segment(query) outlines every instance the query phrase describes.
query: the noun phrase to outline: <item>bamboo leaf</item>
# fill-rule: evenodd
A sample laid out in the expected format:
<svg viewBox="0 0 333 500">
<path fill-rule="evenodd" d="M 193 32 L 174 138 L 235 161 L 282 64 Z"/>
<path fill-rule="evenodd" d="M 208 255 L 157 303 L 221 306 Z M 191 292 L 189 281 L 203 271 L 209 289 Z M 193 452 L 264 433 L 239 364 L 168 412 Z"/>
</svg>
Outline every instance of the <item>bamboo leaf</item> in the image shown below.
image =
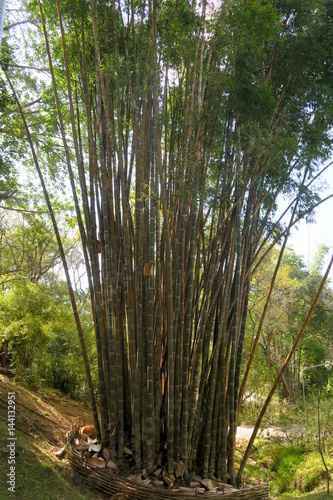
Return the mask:
<svg viewBox="0 0 333 500">
<path fill-rule="evenodd" d="M 74 444 L 73 447 L 75 450 L 80 451 L 84 451 L 88 450 L 89 446 L 90 445 Z"/>
<path fill-rule="evenodd" d="M 111 458 L 111 449 L 109 446 L 108 448 L 104 448 L 103 451 L 103 455 L 104 459 L 108 462 Z"/>
<path fill-rule="evenodd" d="M 91 446 L 90 444 L 88 451 L 99 452 L 101 450 L 102 446 L 101 444 L 92 444 Z"/>
<path fill-rule="evenodd" d="M 88 425 L 83 427 L 82 427 L 80 431 L 81 437 L 89 437 L 94 434 L 95 434 L 95 427 L 92 425 Z"/>
<path fill-rule="evenodd" d="M 208 479 L 203 479 L 200 481 L 203 486 L 209 491 L 210 491 L 216 488 L 218 484 L 218 482 L 214 480 L 207 478 Z"/>
<path fill-rule="evenodd" d="M 167 485 L 170 490 L 173 487 L 175 479 L 171 474 L 166 474 L 164 471 L 163 474 L 163 479 L 164 481 Z"/>
<path fill-rule="evenodd" d="M 90 465 L 100 468 L 105 468 L 106 464 L 106 463 L 103 459 L 95 457 L 93 457 L 89 459 L 88 462 Z"/>
<path fill-rule="evenodd" d="M 132 456 L 134 458 L 133 452 L 128 448 L 126 447 L 123 448 L 124 454 Z"/>
<path fill-rule="evenodd" d="M 116 464 L 110 459 L 107 463 L 106 467 L 109 469 L 114 470 L 116 472 L 118 472 L 118 468 Z"/>
<path fill-rule="evenodd" d="M 145 262 L 144 269 L 144 276 L 150 276 L 150 269 L 149 262 L 147 262 L 146 264 Z"/>
<path fill-rule="evenodd" d="M 56 457 L 59 459 L 63 458 L 64 454 L 65 456 L 66 451 L 66 447 L 64 447 L 62 448 L 56 452 Z"/>
<path fill-rule="evenodd" d="M 92 436 L 96 436 L 95 433 L 90 436 L 92 437 L 87 437 L 87 442 L 90 444 L 97 444 L 97 438 Z"/>
<path fill-rule="evenodd" d="M 178 470 L 181 476 L 182 478 L 183 476 L 183 475 L 186 469 L 186 466 L 181 460 L 177 465 Z"/>
</svg>

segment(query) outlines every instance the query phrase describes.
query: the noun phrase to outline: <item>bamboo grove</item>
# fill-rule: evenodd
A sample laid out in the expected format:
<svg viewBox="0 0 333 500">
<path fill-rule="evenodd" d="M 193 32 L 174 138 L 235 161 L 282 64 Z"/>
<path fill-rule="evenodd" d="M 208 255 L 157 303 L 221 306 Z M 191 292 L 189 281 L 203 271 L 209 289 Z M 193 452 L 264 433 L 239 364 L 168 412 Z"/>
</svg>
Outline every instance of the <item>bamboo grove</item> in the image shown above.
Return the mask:
<svg viewBox="0 0 333 500">
<path fill-rule="evenodd" d="M 235 437 L 239 410 L 246 388 L 247 377 L 269 301 L 268 296 L 257 336 L 253 340 L 249 361 L 243 355 L 245 341 L 251 278 L 268 248 L 277 241 L 282 243 L 282 254 L 291 227 L 320 201 L 313 188 L 319 161 L 327 159 L 331 147 L 329 131 L 332 119 L 331 29 L 332 3 L 308 0 L 303 2 L 230 0 L 216 6 L 186 1 L 68 1 L 46 2 L 28 5 L 43 33 L 40 56 L 48 61 L 59 128 L 80 231 L 91 298 L 98 359 L 97 411 L 90 378 L 90 388 L 95 424 L 103 447 L 110 446 L 113 457 L 121 460 L 124 446 L 132 446 L 137 468 L 151 470 L 156 463 L 164 463 L 172 476 L 176 464 L 191 474 L 194 470 L 235 483 Z M 291 201 L 287 224 L 275 217 L 278 197 L 286 194 Z"/>
</svg>

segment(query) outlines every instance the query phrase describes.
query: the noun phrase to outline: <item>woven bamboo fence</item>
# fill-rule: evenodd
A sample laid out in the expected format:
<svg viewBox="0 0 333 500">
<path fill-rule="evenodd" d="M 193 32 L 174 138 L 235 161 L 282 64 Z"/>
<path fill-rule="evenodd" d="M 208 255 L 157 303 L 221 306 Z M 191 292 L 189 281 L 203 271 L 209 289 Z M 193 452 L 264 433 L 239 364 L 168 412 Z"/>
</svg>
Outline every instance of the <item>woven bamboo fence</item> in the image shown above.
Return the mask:
<svg viewBox="0 0 333 500">
<path fill-rule="evenodd" d="M 191 493 L 169 490 L 165 488 L 159 488 L 152 485 L 141 485 L 119 475 L 108 469 L 98 469 L 87 462 L 73 447 L 74 440 L 79 434 L 79 430 L 83 424 L 79 422 L 74 424 L 72 428 L 67 434 L 67 455 L 72 467 L 85 481 L 89 486 L 102 492 L 111 495 L 118 493 L 122 493 L 127 496 L 129 500 L 184 500 L 196 498 L 222 500 L 232 499 L 255 500 L 263 500 L 269 498 L 269 488 L 267 483 L 250 486 L 246 485 L 243 489 L 230 491 L 226 488 L 223 492 L 208 491 L 204 493 L 199 492 L 194 489 Z"/>
</svg>

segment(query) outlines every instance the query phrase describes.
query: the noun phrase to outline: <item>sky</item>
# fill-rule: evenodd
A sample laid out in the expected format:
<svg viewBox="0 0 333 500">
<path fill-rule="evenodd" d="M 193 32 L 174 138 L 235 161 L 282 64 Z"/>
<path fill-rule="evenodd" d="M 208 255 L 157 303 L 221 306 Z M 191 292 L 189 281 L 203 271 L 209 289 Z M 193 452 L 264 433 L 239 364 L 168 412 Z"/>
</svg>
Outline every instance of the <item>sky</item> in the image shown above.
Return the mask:
<svg viewBox="0 0 333 500">
<path fill-rule="evenodd" d="M 288 245 L 292 247 L 296 253 L 302 256 L 307 267 L 311 266 L 312 261 L 316 251 L 322 243 L 330 247 L 330 251 L 326 257 L 325 264 L 326 268 L 333 250 L 333 198 L 330 198 L 317 208 L 314 215 L 315 223 L 309 225 L 303 220 L 292 230 Z M 321 199 L 333 194 L 333 165 L 331 165 L 323 175 L 327 183 L 327 188 L 321 194 Z M 333 280 L 333 270 L 330 275 Z"/>
</svg>

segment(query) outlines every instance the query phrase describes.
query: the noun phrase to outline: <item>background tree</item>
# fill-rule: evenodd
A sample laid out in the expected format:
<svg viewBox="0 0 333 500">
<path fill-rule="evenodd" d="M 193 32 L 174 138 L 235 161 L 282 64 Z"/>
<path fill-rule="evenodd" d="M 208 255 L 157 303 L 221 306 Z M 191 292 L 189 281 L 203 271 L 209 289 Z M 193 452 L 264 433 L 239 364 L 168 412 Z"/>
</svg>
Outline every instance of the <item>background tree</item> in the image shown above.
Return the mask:
<svg viewBox="0 0 333 500">
<path fill-rule="evenodd" d="M 41 285 L 28 281 L 22 281 L 0 294 L 1 314 L 0 322 L 2 338 L 9 341 L 11 357 L 11 369 L 19 381 L 36 389 L 43 383 L 48 387 L 52 387 L 76 398 L 88 401 L 88 392 L 74 320 L 69 303 L 66 299 L 66 284 L 59 281 L 50 285 Z M 93 333 L 89 308 L 84 307 L 85 298 L 81 297 L 80 313 L 87 333 L 86 340 L 89 347 L 90 359 L 93 367 L 95 360 L 95 350 L 93 344 Z"/>
<path fill-rule="evenodd" d="M 257 365 L 265 357 L 267 366 L 271 371 L 270 382 L 274 373 L 275 377 L 278 369 L 283 362 L 304 318 L 321 280 L 324 256 L 328 253 L 328 248 L 322 245 L 316 253 L 312 266 L 307 270 L 301 258 L 292 251 L 288 249 L 282 262 L 276 285 L 271 301 L 271 307 L 267 316 L 260 343 L 260 351 L 256 353 L 258 358 Z M 285 374 L 281 396 L 295 402 L 302 397 L 302 375 L 304 367 L 323 363 L 332 357 L 330 337 L 332 314 L 332 296 L 331 288 L 327 284 L 318 302 L 313 315 L 302 338 L 298 349 Z M 272 253 L 254 279 L 253 290 L 254 294 L 250 296 L 251 328 L 255 328 L 259 321 L 258 316 L 261 312 L 261 307 L 262 298 L 265 293 L 263 286 L 264 280 L 269 279 L 270 271 L 266 266 L 276 259 L 276 255 Z M 316 392 L 315 374 L 304 371 L 304 377 Z"/>
<path fill-rule="evenodd" d="M 65 283 L 62 280 L 59 251 L 53 232 L 41 211 L 38 219 L 31 212 L 6 216 L 2 213 L 0 245 L 1 283 L 0 299 L 1 309 L 0 325 L 2 338 L 8 340 L 10 345 L 12 368 L 17 378 L 31 385 L 39 387 L 43 378 L 46 385 L 59 389 L 75 397 L 86 397 L 87 390 L 84 370 L 80 354 L 80 348 L 75 331 L 75 323 L 71 310 Z M 88 334 L 86 339 L 89 345 L 90 359 L 94 362 L 93 330 L 90 307 L 86 294 L 81 290 L 77 290 L 77 301 L 82 321 Z M 67 240 L 66 255 L 73 253 L 75 242 Z M 76 268 L 73 261 L 72 269 Z"/>
</svg>

